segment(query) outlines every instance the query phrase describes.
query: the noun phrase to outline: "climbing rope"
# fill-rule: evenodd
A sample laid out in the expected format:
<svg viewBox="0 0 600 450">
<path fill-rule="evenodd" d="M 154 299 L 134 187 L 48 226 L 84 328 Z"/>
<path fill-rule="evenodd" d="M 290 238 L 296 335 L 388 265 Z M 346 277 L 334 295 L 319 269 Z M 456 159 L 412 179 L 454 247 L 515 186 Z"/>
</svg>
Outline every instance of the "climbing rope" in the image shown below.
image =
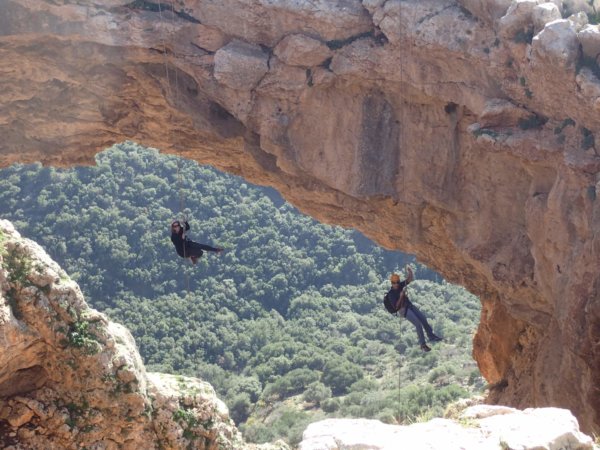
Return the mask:
<svg viewBox="0 0 600 450">
<path fill-rule="evenodd" d="M 401 399 L 402 377 L 402 365 L 403 351 L 399 352 L 398 363 L 398 401 L 401 405 L 402 397 Z M 402 325 L 404 321 L 400 320 L 399 340 L 400 344 L 402 340 Z M 404 273 L 404 279 L 407 280 L 408 278 L 406 267 L 409 265 L 406 265 Z M 412 282 L 416 280 L 416 276 L 414 276 L 414 270 L 413 273 L 413 278 Z M 408 283 L 403 290 L 408 291 Z M 408 297 L 408 292 L 406 294 Z M 399 319 L 401 317 L 398 315 Z"/>
<path fill-rule="evenodd" d="M 403 353 L 399 351 L 398 362 L 398 403 L 400 406 L 402 400 L 401 396 L 402 376 L 402 357 Z M 402 340 L 402 319 L 398 322 L 400 323 L 399 332 L 399 341 L 401 344 Z"/>
<path fill-rule="evenodd" d="M 161 0 L 158 0 L 159 19 L 161 26 L 161 39 L 163 50 L 163 58 L 167 83 L 167 98 L 174 98 L 177 105 L 179 90 L 177 69 L 174 67 L 174 76 L 175 86 L 174 97 L 171 85 L 171 79 L 168 66 L 166 41 L 164 34 L 163 8 Z M 182 157 L 179 151 L 177 151 L 177 170 L 176 174 L 179 203 L 179 213 L 184 221 L 188 221 L 184 216 L 185 198 L 183 186 L 182 170 L 181 166 L 182 162 Z M 186 291 L 188 297 L 190 293 L 190 287 L 189 274 L 184 270 Z M 170 141 L 173 142 L 173 127 L 172 124 L 169 128 Z M 173 4 L 171 2 L 171 11 L 173 23 L 175 19 L 175 13 Z M 184 255 L 184 262 L 187 258 L 185 242 L 183 247 Z M 184 235 L 185 237 L 185 228 Z"/>
<path fill-rule="evenodd" d="M 161 38 L 163 50 L 163 59 L 165 67 L 165 72 L 167 83 L 167 97 L 174 97 L 176 105 L 178 102 L 179 89 L 178 82 L 178 73 L 175 67 L 174 72 L 175 91 L 172 90 L 167 58 L 167 51 L 166 42 L 164 36 L 164 30 L 163 9 L 161 0 L 158 1 L 159 11 L 159 17 L 161 25 Z M 177 169 L 177 182 L 179 197 L 179 208 L 180 214 L 183 214 L 185 202 L 185 197 L 183 188 L 183 184 L 181 172 L 181 160 L 182 156 L 178 149 L 177 154 L 178 158 Z M 171 4 L 171 9 L 172 19 L 174 22 L 175 13 L 173 4 Z M 171 125 L 170 130 L 170 139 L 173 143 L 173 128 Z"/>
<path fill-rule="evenodd" d="M 179 208 L 181 213 L 183 214 L 185 205 L 185 196 L 182 177 L 180 169 L 180 164 L 183 158 L 182 152 L 179 150 L 179 146 L 175 146 L 177 150 L 178 160 L 177 172 L 178 178 L 179 200 Z M 175 92 L 175 104 L 179 104 L 179 92 L 178 73 L 177 68 L 174 68 Z M 171 3 L 171 11 L 173 23 L 175 20 L 175 16 L 176 16 L 173 3 Z M 171 134 L 173 130 L 171 127 Z"/>
<path fill-rule="evenodd" d="M 406 151 L 405 146 L 406 140 L 405 136 L 407 127 L 406 126 L 406 115 L 405 111 L 407 102 L 403 99 L 404 106 L 402 107 L 401 128 L 400 142 L 401 152 L 400 154 L 402 171 L 403 196 L 406 192 L 406 186 L 405 182 L 406 176 L 406 171 L 405 164 L 402 158 Z M 403 350 L 401 349 L 398 358 L 398 405 L 400 405 L 402 400 L 401 396 L 402 376 L 402 360 Z M 400 58 L 400 88 L 404 90 L 404 58 L 402 52 L 402 40 L 400 40 L 400 46 L 399 50 Z M 403 7 L 401 2 L 399 2 L 399 24 L 401 28 L 403 26 L 402 15 L 402 9 Z M 399 341 L 401 344 L 402 334 L 402 325 L 403 321 L 399 320 L 400 325 L 399 328 Z M 402 33 L 402 30 L 400 30 L 400 37 Z M 398 418 L 400 419 L 400 413 Z"/>
<path fill-rule="evenodd" d="M 405 180 L 406 178 L 406 168 L 402 156 L 405 155 L 406 150 L 405 146 L 406 142 L 406 112 L 407 102 L 405 98 L 403 98 L 403 105 L 401 113 L 401 130 L 400 141 L 401 153 L 400 153 L 402 172 L 402 178 L 403 190 L 404 196 L 406 192 Z M 399 50 L 400 58 L 400 88 L 404 90 L 404 58 L 402 50 L 403 49 L 402 36 L 402 29 L 400 31 L 400 46 Z M 402 15 L 403 9 L 402 3 L 399 1 L 399 21 L 400 29 L 403 25 Z"/>
</svg>

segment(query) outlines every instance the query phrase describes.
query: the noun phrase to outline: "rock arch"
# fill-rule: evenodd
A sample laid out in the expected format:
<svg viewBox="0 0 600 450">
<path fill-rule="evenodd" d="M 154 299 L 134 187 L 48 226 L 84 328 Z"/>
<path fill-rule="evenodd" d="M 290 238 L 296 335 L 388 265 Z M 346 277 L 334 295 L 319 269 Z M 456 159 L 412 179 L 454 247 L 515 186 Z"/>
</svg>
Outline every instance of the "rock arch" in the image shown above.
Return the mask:
<svg viewBox="0 0 600 450">
<path fill-rule="evenodd" d="M 600 129 L 598 65 L 590 57 L 600 45 L 598 27 L 586 25 L 584 15 L 560 20 L 561 11 L 554 3 L 456 0 L 325 0 L 276 3 L 259 0 L 188 0 L 177 2 L 102 0 L 94 2 L 31 0 L 5 0 L 0 23 L 0 166 L 37 161 L 58 167 L 92 163 L 94 154 L 115 142 L 130 139 L 244 176 L 252 182 L 273 186 L 300 209 L 322 221 L 357 228 L 382 245 L 416 254 L 420 260 L 481 297 L 483 310 L 473 354 L 492 389 L 490 400 L 520 407 L 555 405 L 572 409 L 587 432 L 600 428 L 600 255 L 598 189 L 600 162 L 595 136 Z"/>
</svg>

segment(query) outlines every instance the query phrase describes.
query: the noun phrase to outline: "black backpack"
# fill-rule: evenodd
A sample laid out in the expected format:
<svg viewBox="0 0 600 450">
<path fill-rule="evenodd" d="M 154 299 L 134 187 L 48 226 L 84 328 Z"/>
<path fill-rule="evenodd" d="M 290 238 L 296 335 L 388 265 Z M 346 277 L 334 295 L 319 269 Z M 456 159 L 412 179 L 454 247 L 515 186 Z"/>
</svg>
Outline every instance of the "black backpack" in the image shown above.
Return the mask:
<svg viewBox="0 0 600 450">
<path fill-rule="evenodd" d="M 397 309 L 394 308 L 394 304 L 393 306 L 389 291 L 383 298 L 383 305 L 387 311 L 391 314 L 396 314 L 404 305 L 408 299 L 406 291 L 406 287 L 405 285 L 400 293 L 400 297 L 398 301 L 399 304 Z"/>
<path fill-rule="evenodd" d="M 388 312 L 392 314 L 396 314 L 397 311 L 392 304 L 391 300 L 389 296 L 389 293 L 386 293 L 383 301 L 384 306 Z"/>
</svg>

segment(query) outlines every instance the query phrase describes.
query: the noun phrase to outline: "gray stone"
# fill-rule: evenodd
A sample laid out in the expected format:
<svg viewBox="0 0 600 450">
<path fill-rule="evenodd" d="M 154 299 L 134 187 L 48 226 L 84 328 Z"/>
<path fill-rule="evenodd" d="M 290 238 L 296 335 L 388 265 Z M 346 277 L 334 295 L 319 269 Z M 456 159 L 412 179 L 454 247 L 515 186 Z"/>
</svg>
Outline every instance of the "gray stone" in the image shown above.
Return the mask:
<svg viewBox="0 0 600 450">
<path fill-rule="evenodd" d="M 255 88 L 261 79 L 268 72 L 268 55 L 258 46 L 239 41 L 233 41 L 216 52 L 214 59 L 214 76 L 220 82 L 234 89 L 243 90 L 251 90 Z"/>
<path fill-rule="evenodd" d="M 579 41 L 574 27 L 571 21 L 566 20 L 557 20 L 546 25 L 542 31 L 534 37 L 532 44 L 532 57 L 538 58 L 548 64 L 555 67 L 574 68 L 578 55 Z"/>
<path fill-rule="evenodd" d="M 331 50 L 324 44 L 320 41 L 304 35 L 297 34 L 287 36 L 275 47 L 274 51 L 275 55 L 285 63 L 289 65 L 308 67 L 319 65 L 332 56 Z"/>
<path fill-rule="evenodd" d="M 506 13 L 499 21 L 499 31 L 501 36 L 506 39 L 509 40 L 513 39 L 519 32 L 528 30 L 533 27 L 533 11 L 540 1 L 537 0 L 517 0 L 511 4 Z"/>
<path fill-rule="evenodd" d="M 362 3 L 364 7 L 368 10 L 370 14 L 374 14 L 375 11 L 379 8 L 383 6 L 386 1 L 387 0 L 362 0 Z"/>
<path fill-rule="evenodd" d="M 459 3 L 473 15 L 491 24 L 501 17 L 505 15 L 513 0 L 458 0 Z"/>
<path fill-rule="evenodd" d="M 569 16 L 568 20 L 572 22 L 576 29 L 576 31 L 580 31 L 581 30 L 587 25 L 588 25 L 589 21 L 588 17 L 586 13 L 582 11 L 580 11 L 570 16 Z"/>
<path fill-rule="evenodd" d="M 554 3 L 548 2 L 533 7 L 532 16 L 534 26 L 534 30 L 536 33 L 542 30 L 546 24 L 555 20 L 558 20 L 562 18 L 559 8 Z"/>
<path fill-rule="evenodd" d="M 600 54 L 600 30 L 598 25 L 589 25 L 584 26 L 582 30 L 577 33 L 577 36 L 582 47 L 583 54 L 587 57 L 592 59 L 598 62 Z"/>
</svg>

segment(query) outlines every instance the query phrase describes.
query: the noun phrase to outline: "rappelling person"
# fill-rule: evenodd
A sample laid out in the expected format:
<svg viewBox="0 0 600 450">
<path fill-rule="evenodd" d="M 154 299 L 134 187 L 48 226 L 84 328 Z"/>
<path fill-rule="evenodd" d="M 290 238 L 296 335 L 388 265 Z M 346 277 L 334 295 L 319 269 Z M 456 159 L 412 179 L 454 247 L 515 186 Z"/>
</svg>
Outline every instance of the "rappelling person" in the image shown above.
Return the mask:
<svg viewBox="0 0 600 450">
<path fill-rule="evenodd" d="M 415 327 L 421 349 L 425 352 L 429 352 L 431 349 L 425 342 L 424 329 L 430 342 L 437 342 L 443 340 L 439 336 L 435 335 L 425 316 L 410 300 L 407 293 L 407 285 L 414 280 L 414 276 L 411 268 L 407 265 L 406 269 L 408 274 L 404 281 L 400 283 L 400 276 L 393 272 L 390 278 L 391 284 L 391 288 L 384 298 L 384 306 L 392 314 L 404 317 L 412 323 Z"/>
<path fill-rule="evenodd" d="M 203 255 L 204 251 L 214 252 L 217 254 L 222 254 L 223 249 L 195 242 L 189 239 L 185 234 L 186 231 L 191 230 L 187 220 L 183 220 L 183 227 L 181 221 L 176 220 L 171 223 L 171 239 L 176 249 L 178 255 L 184 258 L 190 258 L 193 264 L 196 264 L 199 258 Z"/>
</svg>

